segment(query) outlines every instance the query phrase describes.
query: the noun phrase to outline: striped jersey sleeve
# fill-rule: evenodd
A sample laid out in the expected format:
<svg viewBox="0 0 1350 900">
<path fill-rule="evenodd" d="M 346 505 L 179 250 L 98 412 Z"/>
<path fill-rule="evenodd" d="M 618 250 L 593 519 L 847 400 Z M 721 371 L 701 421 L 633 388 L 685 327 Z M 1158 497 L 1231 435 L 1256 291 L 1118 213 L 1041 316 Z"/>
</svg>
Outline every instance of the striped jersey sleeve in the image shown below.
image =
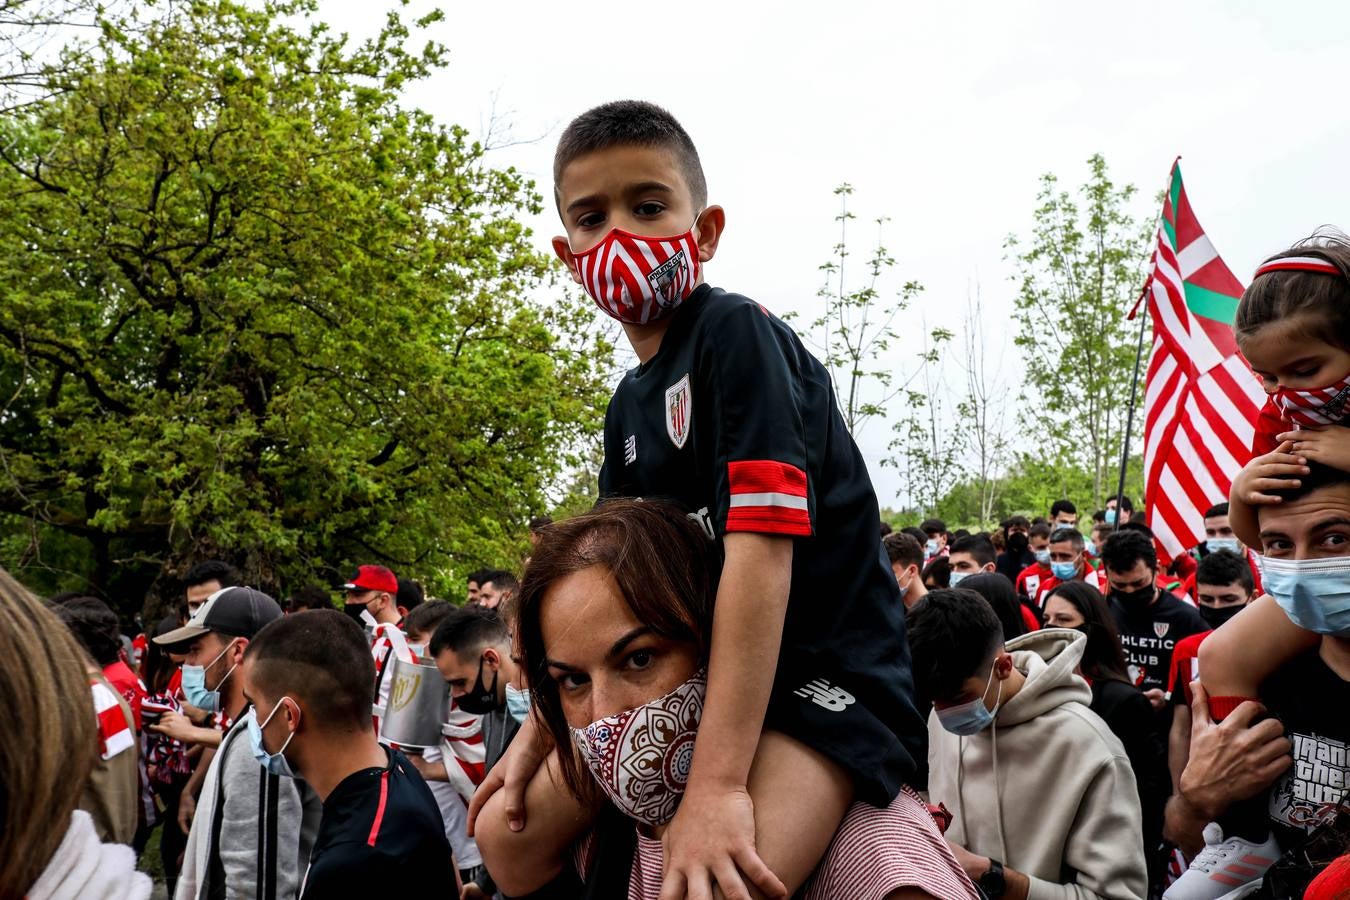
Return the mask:
<svg viewBox="0 0 1350 900">
<path fill-rule="evenodd" d="M 807 433 L 803 412 L 804 379 L 785 334 L 766 311 L 755 305 L 745 305 L 723 317 L 699 366 L 700 390 L 713 406 L 707 419 L 717 424 L 711 438 L 719 523 L 724 525 L 723 533 L 750 532 L 798 537 L 813 535 L 813 490 L 807 466 Z"/>
<path fill-rule="evenodd" d="M 134 728 L 117 695 L 108 685 L 101 681 L 91 681 L 92 700 L 98 728 L 99 753 L 102 759 L 107 760 L 134 746 L 135 740 Z"/>
</svg>

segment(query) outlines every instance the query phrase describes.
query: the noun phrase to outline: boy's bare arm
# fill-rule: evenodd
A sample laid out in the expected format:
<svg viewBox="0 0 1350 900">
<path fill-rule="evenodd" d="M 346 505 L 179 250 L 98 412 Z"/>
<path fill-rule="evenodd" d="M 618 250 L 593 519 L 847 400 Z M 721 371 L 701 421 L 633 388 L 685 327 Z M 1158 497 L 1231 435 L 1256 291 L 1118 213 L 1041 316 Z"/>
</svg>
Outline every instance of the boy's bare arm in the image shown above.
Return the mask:
<svg viewBox="0 0 1350 900">
<path fill-rule="evenodd" d="M 1320 642 L 1320 635 L 1300 629 L 1284 613 L 1269 595 L 1263 595 L 1210 635 L 1201 644 L 1198 655 L 1201 678 L 1208 696 L 1253 698 L 1258 695 L 1261 684 L 1283 666 Z"/>
<path fill-rule="evenodd" d="M 792 538 L 735 532 L 724 537 L 725 561 L 716 599 L 708 673 L 707 697 L 696 742 L 689 782 L 681 805 L 666 834 L 666 875 L 661 898 L 710 897 L 714 881 L 729 900 L 749 897 L 737 870 L 747 876 L 765 896 L 786 896 L 784 886 L 762 861 L 755 848 L 754 819 L 747 784 L 760 737 L 777 666 L 791 581 L 793 546 Z"/>
</svg>

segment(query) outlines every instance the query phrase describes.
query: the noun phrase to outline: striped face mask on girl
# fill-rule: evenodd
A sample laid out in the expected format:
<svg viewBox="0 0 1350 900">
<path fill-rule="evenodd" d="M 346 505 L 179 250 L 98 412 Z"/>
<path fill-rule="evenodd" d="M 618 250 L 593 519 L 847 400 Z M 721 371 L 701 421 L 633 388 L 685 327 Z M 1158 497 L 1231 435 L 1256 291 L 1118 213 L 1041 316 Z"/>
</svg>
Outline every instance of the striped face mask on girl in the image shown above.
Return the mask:
<svg viewBox="0 0 1350 900">
<path fill-rule="evenodd" d="M 665 318 L 674 312 L 694 289 L 698 282 L 700 267 L 697 243 L 692 226 L 683 234 L 662 238 L 644 236 L 614 228 L 592 249 L 575 255 L 575 264 L 585 290 L 603 311 L 620 322 L 632 324 L 647 324 Z"/>
<path fill-rule="evenodd" d="M 1350 373 L 1345 378 L 1324 388 L 1308 390 L 1298 390 L 1282 387 L 1272 395 L 1273 401 L 1287 419 L 1303 427 L 1341 424 L 1350 412 Z"/>
</svg>

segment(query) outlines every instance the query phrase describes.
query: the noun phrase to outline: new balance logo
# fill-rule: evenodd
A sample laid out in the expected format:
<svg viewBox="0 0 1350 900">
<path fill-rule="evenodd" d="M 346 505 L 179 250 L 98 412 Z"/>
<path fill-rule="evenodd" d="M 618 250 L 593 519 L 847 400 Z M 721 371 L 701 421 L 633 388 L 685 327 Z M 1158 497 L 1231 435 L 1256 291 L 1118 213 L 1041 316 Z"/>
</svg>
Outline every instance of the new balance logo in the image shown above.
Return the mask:
<svg viewBox="0 0 1350 900">
<path fill-rule="evenodd" d="M 815 679 L 793 693 L 804 699 L 809 699 L 817 705 L 834 712 L 842 711 L 856 700 L 853 695 L 841 688 L 832 686 L 823 679 Z"/>
<path fill-rule="evenodd" d="M 636 435 L 631 435 L 627 437 L 624 446 L 624 455 L 625 465 L 630 465 L 636 461 L 637 457 Z"/>
</svg>

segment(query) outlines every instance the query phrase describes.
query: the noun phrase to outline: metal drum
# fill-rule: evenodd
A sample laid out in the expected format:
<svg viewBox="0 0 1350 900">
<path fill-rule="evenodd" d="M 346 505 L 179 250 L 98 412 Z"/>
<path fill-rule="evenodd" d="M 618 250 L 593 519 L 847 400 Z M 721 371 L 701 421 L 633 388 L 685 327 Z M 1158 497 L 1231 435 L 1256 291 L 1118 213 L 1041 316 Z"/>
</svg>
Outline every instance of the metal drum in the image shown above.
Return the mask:
<svg viewBox="0 0 1350 900">
<path fill-rule="evenodd" d="M 438 669 L 433 665 L 422 665 L 395 658 L 390 661 L 393 667 L 390 676 L 390 688 L 387 707 L 381 712 L 380 736 L 381 740 L 412 748 L 434 747 L 439 743 L 449 696 L 449 687 Z"/>
</svg>

